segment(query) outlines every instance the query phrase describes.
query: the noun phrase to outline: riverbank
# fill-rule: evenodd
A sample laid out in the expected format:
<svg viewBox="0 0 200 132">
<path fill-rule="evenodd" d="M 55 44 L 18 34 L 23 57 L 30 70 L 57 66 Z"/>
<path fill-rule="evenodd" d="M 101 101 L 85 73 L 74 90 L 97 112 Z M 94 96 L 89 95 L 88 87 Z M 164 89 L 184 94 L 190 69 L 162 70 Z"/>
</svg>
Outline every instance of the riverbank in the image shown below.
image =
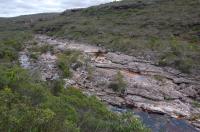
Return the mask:
<svg viewBox="0 0 200 132">
<path fill-rule="evenodd" d="M 68 50 L 77 50 L 81 52 L 82 59 L 83 63 L 80 67 L 76 62 L 71 65 L 71 71 L 73 76 L 70 78 L 64 78 L 66 87 L 70 85 L 81 89 L 85 94 L 97 96 L 101 100 L 111 105 L 118 106 L 125 106 L 138 108 L 155 113 L 159 113 L 175 117 L 172 119 L 179 118 L 189 121 L 194 124 L 199 123 L 199 119 L 193 119 L 193 116 L 200 114 L 200 108 L 193 106 L 193 97 L 198 96 L 199 80 L 198 76 L 194 77 L 190 75 L 184 74 L 174 69 L 166 67 L 165 68 L 157 66 L 155 63 L 130 56 L 120 53 L 107 52 L 105 49 L 98 47 L 66 40 L 61 40 L 41 35 L 35 35 L 35 46 L 48 45 L 52 47 L 54 52 L 50 51 L 38 55 L 36 59 L 21 57 L 22 58 L 26 58 L 26 60 L 23 59 L 20 61 L 22 66 L 26 66 L 25 62 L 30 63 L 30 67 L 23 67 L 33 70 L 31 67 L 33 67 L 41 73 L 41 77 L 44 81 L 49 80 L 54 80 L 58 78 L 60 73 L 57 64 L 58 54 L 63 51 Z M 124 93 L 115 92 L 109 87 L 118 72 L 123 75 L 123 79 L 126 83 L 126 88 Z M 30 56 L 29 47 L 23 51 L 27 56 Z"/>
</svg>

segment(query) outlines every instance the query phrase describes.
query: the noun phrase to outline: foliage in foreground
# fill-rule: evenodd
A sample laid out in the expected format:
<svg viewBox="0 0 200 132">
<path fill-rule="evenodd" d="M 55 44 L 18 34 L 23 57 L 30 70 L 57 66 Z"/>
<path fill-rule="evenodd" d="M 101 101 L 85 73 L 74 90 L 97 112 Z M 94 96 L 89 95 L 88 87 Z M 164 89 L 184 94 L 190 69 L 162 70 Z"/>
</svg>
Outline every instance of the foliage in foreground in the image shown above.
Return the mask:
<svg viewBox="0 0 200 132">
<path fill-rule="evenodd" d="M 10 67 L 0 66 L 0 131 L 23 132 L 35 132 L 44 131 L 53 132 L 57 131 L 62 132 L 86 132 L 90 131 L 103 132 L 113 132 L 148 131 L 141 123 L 138 119 L 135 118 L 131 115 L 117 115 L 107 110 L 105 106 L 94 97 L 88 97 L 84 95 L 78 90 L 74 88 L 63 89 L 59 82 L 55 83 L 55 85 L 52 85 L 52 89 L 58 89 L 56 90 L 50 90 L 47 84 L 39 82 L 38 80 L 34 80 L 30 77 L 26 71 L 16 66 Z"/>
<path fill-rule="evenodd" d="M 9 35 L 5 35 L 4 33 L 4 37 L 0 37 L 0 58 L 1 62 L 2 60 L 7 61 L 12 61 L 17 60 L 18 56 L 18 53 L 21 49 L 22 51 L 23 46 L 23 42 L 26 40 L 30 39 L 32 37 L 30 33 L 28 32 L 18 32 L 16 36 L 15 32 L 8 32 Z M 0 36 L 1 36 L 2 32 L 0 32 Z M 9 38 L 12 37 L 12 39 Z"/>
</svg>

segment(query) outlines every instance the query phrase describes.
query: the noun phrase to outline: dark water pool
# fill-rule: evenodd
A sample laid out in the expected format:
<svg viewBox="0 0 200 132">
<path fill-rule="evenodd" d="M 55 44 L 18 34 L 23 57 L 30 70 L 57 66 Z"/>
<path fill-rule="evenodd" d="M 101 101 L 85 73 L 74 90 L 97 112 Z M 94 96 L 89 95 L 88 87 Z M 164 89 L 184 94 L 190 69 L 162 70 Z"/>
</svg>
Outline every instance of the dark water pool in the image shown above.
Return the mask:
<svg viewBox="0 0 200 132">
<path fill-rule="evenodd" d="M 132 112 L 137 116 L 139 116 L 143 123 L 153 131 L 151 132 L 198 132 L 193 126 L 186 121 L 181 119 L 172 118 L 166 115 L 162 115 L 158 114 L 150 113 L 135 109 L 133 110 L 121 108 L 113 107 L 111 107 L 111 110 L 115 112 L 119 112 L 121 113 L 128 112 Z"/>
</svg>

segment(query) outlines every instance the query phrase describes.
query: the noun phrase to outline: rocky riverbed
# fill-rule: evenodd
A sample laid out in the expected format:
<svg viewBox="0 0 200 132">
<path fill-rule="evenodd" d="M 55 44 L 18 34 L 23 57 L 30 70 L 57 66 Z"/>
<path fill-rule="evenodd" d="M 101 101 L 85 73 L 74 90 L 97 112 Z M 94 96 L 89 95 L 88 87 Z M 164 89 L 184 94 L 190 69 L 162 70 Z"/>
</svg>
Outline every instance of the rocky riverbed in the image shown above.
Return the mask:
<svg viewBox="0 0 200 132">
<path fill-rule="evenodd" d="M 147 113 L 144 114 L 153 113 L 158 113 L 170 117 L 174 117 L 171 119 L 179 119 L 183 120 L 188 125 L 187 121 L 194 125 L 197 129 L 200 128 L 200 108 L 194 105 L 195 100 L 200 100 L 200 76 L 195 76 L 184 74 L 174 69 L 167 67 L 160 67 L 153 62 L 143 60 L 120 53 L 107 52 L 105 49 L 98 47 L 66 40 L 56 39 L 41 35 L 36 35 L 34 39 L 38 46 L 45 44 L 51 45 L 54 49 L 54 52 L 47 52 L 38 56 L 36 60 L 29 59 L 30 54 L 29 47 L 25 48 L 20 54 L 20 62 L 22 67 L 33 70 L 36 69 L 41 72 L 41 79 L 45 80 L 54 80 L 59 78 L 59 71 L 56 62 L 58 53 L 65 50 L 76 50 L 80 51 L 87 62 L 82 65 L 82 66 L 74 68 L 75 63 L 71 66 L 73 74 L 72 78 L 68 78 L 64 79 L 66 83 L 66 87 L 70 85 L 81 89 L 86 95 L 95 95 L 101 100 L 113 106 L 132 108 L 139 108 Z M 122 74 L 123 78 L 126 83 L 126 88 L 124 94 L 120 94 L 107 87 L 109 87 L 118 71 Z M 194 128 L 189 130 L 194 131 Z"/>
</svg>

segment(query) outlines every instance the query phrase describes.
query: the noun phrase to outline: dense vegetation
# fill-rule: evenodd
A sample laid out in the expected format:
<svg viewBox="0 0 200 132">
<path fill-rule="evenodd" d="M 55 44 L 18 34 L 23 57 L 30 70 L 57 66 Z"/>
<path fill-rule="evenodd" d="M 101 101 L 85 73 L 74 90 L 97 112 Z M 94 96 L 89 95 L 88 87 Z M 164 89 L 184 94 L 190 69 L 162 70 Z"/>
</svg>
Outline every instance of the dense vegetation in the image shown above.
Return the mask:
<svg viewBox="0 0 200 132">
<path fill-rule="evenodd" d="M 60 80 L 50 81 L 44 82 L 38 79 L 37 75 L 29 74 L 32 73 L 19 67 L 18 60 L 19 51 L 23 49 L 25 42 L 32 39 L 31 31 L 29 27 L 24 25 L 24 23 L 16 24 L 18 23 L 9 20 L 3 19 L 0 25 L 0 97 L 0 131 L 5 132 L 80 132 L 87 132 L 91 131 L 100 132 L 127 132 L 134 131 L 141 132 L 149 130 L 144 127 L 140 121 L 131 114 L 118 115 L 113 113 L 106 108 L 106 106 L 94 97 L 88 97 L 84 95 L 78 90 L 74 88 L 63 89 L 63 82 Z M 76 59 L 70 53 L 63 53 L 59 62 L 61 68 L 64 72 L 67 65 Z M 39 49 L 31 49 L 40 52 L 45 52 L 52 49 L 45 45 Z M 65 73 L 67 77 L 70 74 Z"/>
<path fill-rule="evenodd" d="M 92 7 L 87 9 L 66 11 L 52 21 L 46 21 L 38 23 L 34 26 L 34 30 L 38 32 L 56 36 L 85 42 L 103 46 L 113 51 L 120 51 L 132 55 L 150 60 L 156 61 L 159 65 L 166 66 L 171 66 L 187 73 L 200 73 L 199 65 L 200 55 L 200 35 L 199 37 L 200 29 L 200 4 L 199 0 L 150 0 L 152 1 L 144 0 L 125 0 L 121 2 L 115 2 L 99 6 Z"/>
<path fill-rule="evenodd" d="M 33 132 L 44 131 L 53 132 L 57 131 L 62 132 L 66 131 L 69 132 L 76 132 L 80 131 L 84 132 L 93 131 L 103 131 L 107 132 L 116 131 L 122 132 L 137 131 L 148 131 L 141 125 L 140 121 L 135 118 L 131 115 L 116 115 L 108 111 L 107 108 L 94 97 L 87 97 L 80 92 L 80 91 L 73 88 L 63 89 L 60 83 L 62 82 L 49 82 L 55 84 L 50 84 L 48 85 L 32 79 L 28 76 L 27 72 L 16 66 L 11 67 L 7 67 L 1 66 L 0 69 L 0 88 L 1 86 L 0 93 L 0 131 L 9 131 L 16 132 L 20 131 L 29 132 L 35 131 Z"/>
</svg>

